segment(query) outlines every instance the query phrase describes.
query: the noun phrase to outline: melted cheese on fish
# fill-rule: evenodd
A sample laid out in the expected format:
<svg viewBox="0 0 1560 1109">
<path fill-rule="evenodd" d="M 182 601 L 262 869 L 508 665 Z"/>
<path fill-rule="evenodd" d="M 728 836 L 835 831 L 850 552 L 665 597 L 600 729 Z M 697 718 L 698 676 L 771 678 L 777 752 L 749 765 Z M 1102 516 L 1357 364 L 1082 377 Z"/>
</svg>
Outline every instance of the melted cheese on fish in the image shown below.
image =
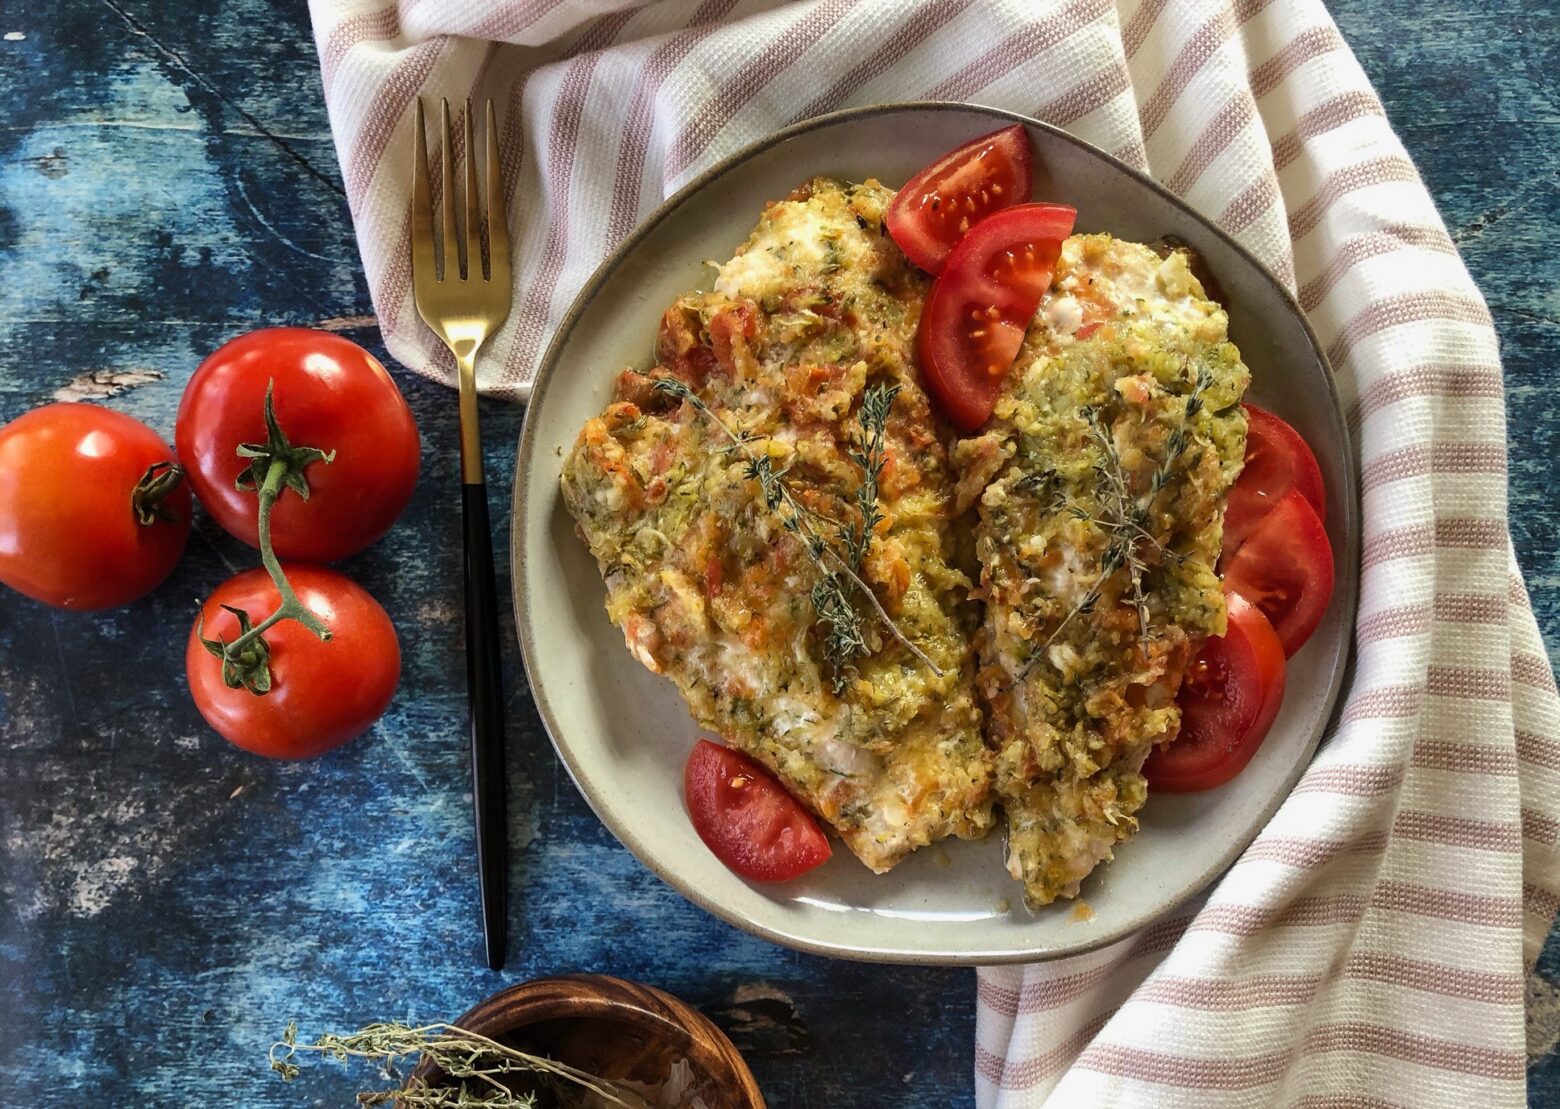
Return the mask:
<svg viewBox="0 0 1560 1109">
<path fill-rule="evenodd" d="M 731 260 L 720 267 L 714 290 L 725 297 L 745 297 L 759 302 L 766 297 L 782 296 L 799 283 L 844 272 L 860 273 L 876 267 L 881 246 L 869 235 L 841 220 L 842 212 L 824 208 L 809 198 L 785 200 L 771 205 L 748 242 Z"/>
<path fill-rule="evenodd" d="M 1179 727 L 1174 695 L 1196 643 L 1223 630 L 1224 607 L 1216 573 L 1225 494 L 1243 459 L 1245 366 L 1226 336 L 1226 320 L 1180 255 L 1095 234 L 1070 238 L 986 433 L 952 445 L 920 388 L 911 352 L 928 281 L 895 248 L 881 226 L 889 190 L 817 179 L 770 207 L 707 292 L 684 295 L 664 316 L 653 371 L 622 374 L 613 403 L 584 427 L 563 468 L 563 495 L 607 583 L 607 610 L 636 660 L 675 683 L 699 724 L 760 759 L 874 870 L 886 870 L 911 851 L 946 836 L 981 837 L 993 826 L 995 798 L 1007 816 L 1007 866 L 1033 907 L 1067 896 L 1133 831 L 1145 795 L 1142 760 Z M 932 671 L 869 619 L 870 652 L 841 677 L 825 654 L 811 594 L 822 572 L 762 496 L 751 459 L 762 458 L 784 478 L 820 529 L 851 520 L 862 471 L 849 457 L 862 394 L 871 383 L 898 384 L 878 502 L 886 518 L 859 569 L 877 600 L 942 673 Z M 652 389 L 654 377 L 676 377 L 696 392 L 707 412 Z M 957 532 L 972 528 L 981 584 L 972 590 Z"/>
<path fill-rule="evenodd" d="M 585 426 L 563 468 L 563 494 L 608 586 L 607 610 L 637 660 L 676 683 L 697 723 L 764 762 L 874 870 L 884 871 L 912 850 L 946 836 L 983 836 L 992 824 L 991 769 L 974 692 L 967 576 L 953 564 L 953 476 L 910 356 L 926 283 L 882 231 L 882 212 L 892 193 L 873 182 L 856 187 L 818 179 L 767 210 L 748 240 L 720 270 L 712 292 L 687 294 L 666 313 L 658 343 L 658 365 L 648 376 L 625 372 L 612 405 Z M 750 455 L 768 459 L 823 530 L 860 517 L 854 501 L 862 471 L 849 457 L 863 391 L 877 381 L 900 386 L 887 424 L 887 455 L 877 499 L 886 520 L 871 542 L 859 573 L 908 638 L 934 661 L 940 677 L 894 640 L 870 613 L 865 625 L 871 652 L 841 676 L 826 658 L 810 593 L 821 574 L 798 537 L 783 527 L 751 474 Z M 674 376 L 695 390 L 708 412 L 650 389 L 650 377 Z M 733 449 L 727 430 L 744 439 L 743 450 Z"/>
<path fill-rule="evenodd" d="M 987 434 L 959 444 L 954 457 L 963 467 L 994 458 L 1005 460 L 980 494 L 976 540 L 987 607 L 979 642 L 979 682 L 988 710 L 988 737 L 997 754 L 998 792 L 1008 823 L 1008 867 L 1032 907 L 1077 894 L 1081 881 L 1134 831 L 1146 790 L 1140 767 L 1154 744 L 1173 739 L 1180 722 L 1175 700 L 1185 666 L 1203 637 L 1223 633 L 1225 612 L 1217 574 L 1224 499 L 1244 456 L 1245 420 L 1238 403 L 1250 376 L 1227 337 L 1225 312 L 1206 296 L 1181 252 L 1162 258 L 1146 246 L 1093 234 L 1070 238 Z"/>
</svg>

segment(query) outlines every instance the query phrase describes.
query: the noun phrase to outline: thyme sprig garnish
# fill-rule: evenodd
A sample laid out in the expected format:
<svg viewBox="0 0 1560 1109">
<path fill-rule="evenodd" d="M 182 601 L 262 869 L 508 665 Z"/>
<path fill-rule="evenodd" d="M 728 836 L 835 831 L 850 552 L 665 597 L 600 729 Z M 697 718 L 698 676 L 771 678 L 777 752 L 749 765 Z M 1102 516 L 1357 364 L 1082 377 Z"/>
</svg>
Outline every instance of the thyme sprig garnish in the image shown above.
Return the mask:
<svg viewBox="0 0 1560 1109">
<path fill-rule="evenodd" d="M 1187 396 L 1184 410 L 1181 420 L 1168 437 L 1166 456 L 1154 472 L 1150 485 L 1150 494 L 1156 494 L 1166 487 L 1173 476 L 1175 465 L 1191 443 L 1192 437 L 1191 425 L 1204 406 L 1204 395 L 1214 382 L 1212 372 L 1207 366 L 1199 366 L 1191 392 Z"/>
<path fill-rule="evenodd" d="M 1139 618 L 1140 638 L 1146 642 L 1149 636 L 1148 612 L 1142 581 L 1146 566 L 1138 551 L 1140 536 L 1154 542 L 1147 528 L 1148 510 L 1131 496 L 1111 431 L 1105 424 L 1096 408 L 1089 406 L 1082 410 L 1104 460 L 1095 464 L 1100 502 L 1105 511 L 1102 523 L 1109 531 L 1108 545 L 1102 561 L 1101 573 L 1092 590 L 1096 599 L 1102 583 L 1123 566 L 1128 569 L 1134 607 Z"/>
<path fill-rule="evenodd" d="M 1107 545 L 1101 556 L 1100 574 L 1081 600 L 1064 617 L 1043 644 L 1048 648 L 1075 617 L 1093 612 L 1106 582 L 1121 569 L 1128 569 L 1132 603 L 1138 617 L 1140 640 L 1146 645 L 1150 635 L 1149 614 L 1143 580 L 1148 568 L 1141 552 L 1145 545 L 1171 557 L 1149 529 L 1152 500 L 1172 481 L 1177 465 L 1193 442 L 1192 422 L 1204 407 L 1204 395 L 1214 382 L 1208 367 L 1199 367 L 1180 419 L 1167 438 L 1165 455 L 1153 472 L 1145 498 L 1132 496 L 1111 431 L 1096 406 L 1087 406 L 1081 411 L 1102 459 L 1094 464 L 1096 498 L 1102 510 L 1096 515 L 1074 505 L 1069 510 L 1076 518 L 1087 521 L 1107 533 Z M 1044 474 L 1021 479 L 1020 489 L 1027 483 L 1037 493 L 1049 484 Z"/>
<path fill-rule="evenodd" d="M 861 518 L 859 523 L 845 530 L 841 537 L 853 567 L 860 568 L 869 549 L 872 536 L 884 518 L 878 506 L 878 484 L 885 461 L 886 422 L 892 404 L 900 391 L 900 386 L 879 384 L 864 390 L 858 420 L 863 433 L 853 440 L 847 455 L 862 471 L 863 477 L 856 494 L 856 503 Z"/>
<path fill-rule="evenodd" d="M 887 415 L 900 387 L 878 383 L 864 391 L 859 417 L 862 433 L 853 439 L 847 455 L 863 470 L 863 479 L 855 497 L 861 520 L 842 524 L 799 503 L 785 480 L 785 471 L 776 469 L 772 458 L 754 453 L 748 436 L 731 428 L 687 385 L 677 378 L 663 377 L 655 380 L 654 389 L 692 405 L 699 413 L 720 429 L 746 461 L 745 475 L 759 484 L 763 501 L 785 529 L 797 537 L 820 574 L 809 595 L 817 618 L 824 626 L 824 652 L 832 667 L 832 685 L 837 696 L 847 687 L 855 660 L 870 655 L 862 614 L 850 599 L 853 591 L 865 599 L 887 630 L 937 677 L 944 672 L 904 634 L 860 574 L 874 531 L 883 518 L 878 507 L 878 482 L 884 462 Z M 824 524 L 830 525 L 835 543 L 831 543 L 819 529 Z"/>
<path fill-rule="evenodd" d="M 861 614 L 851 605 L 844 581 L 839 573 L 820 567 L 823 571 L 810 592 L 810 598 L 816 618 L 824 625 L 824 654 L 832 662 L 831 685 L 836 696 L 841 695 L 848 686 L 854 660 L 868 656 L 872 652 L 865 638 Z"/>
<path fill-rule="evenodd" d="M 565 1064 L 515 1049 L 471 1031 L 443 1023 L 415 1026 L 397 1023 L 375 1023 L 348 1034 L 324 1033 L 311 1042 L 299 1042 L 296 1024 L 290 1022 L 269 1053 L 270 1067 L 285 1081 L 295 1080 L 302 1071 L 294 1060 L 302 1053 L 317 1054 L 344 1063 L 354 1058 L 378 1064 L 385 1078 L 397 1080 L 396 1065 L 405 1060 L 430 1061 L 459 1085 L 433 1088 L 415 1077 L 402 1089 L 360 1092 L 355 1099 L 362 1106 L 396 1105 L 424 1109 L 447 1107 L 488 1107 L 492 1109 L 537 1109 L 536 1095 L 511 1092 L 504 1079 L 527 1074 L 592 1093 L 612 1104 L 630 1107 L 644 1102 L 626 1098 L 614 1083 Z"/>
</svg>

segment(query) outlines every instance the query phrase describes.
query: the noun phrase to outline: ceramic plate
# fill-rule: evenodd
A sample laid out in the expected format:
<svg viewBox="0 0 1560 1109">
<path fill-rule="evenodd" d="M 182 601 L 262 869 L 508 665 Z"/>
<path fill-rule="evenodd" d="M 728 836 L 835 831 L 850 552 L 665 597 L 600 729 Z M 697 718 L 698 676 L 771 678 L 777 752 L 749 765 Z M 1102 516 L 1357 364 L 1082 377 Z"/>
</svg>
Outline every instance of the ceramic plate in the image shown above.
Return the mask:
<svg viewBox="0 0 1560 1109">
<path fill-rule="evenodd" d="M 782 944 L 825 954 L 879 961 L 972 964 L 1042 959 L 1098 947 L 1148 923 L 1195 894 L 1229 866 L 1283 800 L 1311 757 L 1337 696 L 1347 658 L 1356 590 L 1356 480 L 1346 427 L 1326 360 L 1294 300 L 1248 253 L 1153 182 L 1066 133 L 1017 115 L 966 105 L 922 103 L 853 110 L 807 121 L 765 138 L 718 164 L 667 201 L 608 258 L 580 294 L 540 367 L 524 428 L 516 477 L 512 553 L 518 623 L 535 704 L 568 771 L 599 817 L 644 864 L 686 896 L 723 920 Z M 1282 713 L 1251 764 L 1234 781 L 1208 794 L 1150 797 L 1139 832 L 1084 884 L 1089 920 L 1068 901 L 1031 914 L 1002 864 L 1001 836 L 973 843 L 949 840 L 914 854 L 886 876 L 874 876 L 841 846 L 828 864 L 790 884 L 760 887 L 733 875 L 700 843 L 684 811 L 679 783 L 696 730 L 672 684 L 637 665 L 603 611 L 604 589 L 594 561 L 576 533 L 559 493 L 560 464 L 582 424 L 607 404 L 615 375 L 626 366 L 645 367 L 661 313 L 678 295 L 711 280 L 704 261 L 731 257 L 766 203 L 817 173 L 900 185 L 932 157 L 1015 120 L 1026 124 L 1036 150 L 1036 196 L 1077 206 L 1077 231 L 1106 231 L 1141 242 L 1176 235 L 1200 252 L 1228 294 L 1232 335 L 1254 375 L 1250 398 L 1289 420 L 1315 449 L 1326 480 L 1328 525 L 1338 567 L 1335 597 L 1317 634 L 1291 662 Z"/>
</svg>

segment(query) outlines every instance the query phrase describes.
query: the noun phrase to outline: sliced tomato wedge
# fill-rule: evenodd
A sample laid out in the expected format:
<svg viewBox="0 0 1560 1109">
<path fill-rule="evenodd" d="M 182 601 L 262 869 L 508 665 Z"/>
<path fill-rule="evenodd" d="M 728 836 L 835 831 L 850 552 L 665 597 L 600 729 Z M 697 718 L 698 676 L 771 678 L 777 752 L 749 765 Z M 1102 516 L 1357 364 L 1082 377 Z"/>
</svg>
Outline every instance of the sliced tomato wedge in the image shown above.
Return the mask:
<svg viewBox="0 0 1560 1109">
<path fill-rule="evenodd" d="M 685 768 L 685 797 L 692 823 L 699 837 L 726 866 L 747 879 L 765 883 L 791 880 L 822 864 L 832 853 L 827 839 L 815 820 L 769 771 L 746 755 L 703 739 L 696 743 Z"/>
<path fill-rule="evenodd" d="M 1075 208 L 1034 202 L 1003 209 L 975 226 L 955 247 L 929 293 L 918 328 L 918 351 L 924 384 L 947 418 L 963 432 L 975 431 L 988 418 L 1044 293 L 1049 287 L 1063 240 L 1070 234 L 1076 217 Z"/>
<path fill-rule="evenodd" d="M 910 261 L 930 273 L 938 273 L 958 239 L 993 211 L 1028 200 L 1032 189 L 1032 152 L 1027 134 L 1022 125 L 1015 125 L 957 148 L 923 169 L 897 193 L 883 218 L 891 236 Z"/>
<path fill-rule="evenodd" d="M 1285 653 L 1276 632 L 1261 611 L 1238 595 L 1229 594 L 1227 634 L 1207 640 L 1190 664 L 1177 700 L 1182 716 L 1179 734 L 1171 743 L 1154 749 L 1143 768 L 1151 789 L 1166 792 L 1194 792 L 1213 788 L 1232 779 L 1247 765 L 1272 725 L 1282 703 L 1286 672 Z"/>
<path fill-rule="evenodd" d="M 1283 645 L 1286 656 L 1292 656 L 1313 634 L 1328 606 L 1334 585 L 1334 562 L 1325 527 L 1310 502 L 1297 490 L 1291 490 L 1259 521 L 1232 558 L 1225 563 L 1224 578 L 1227 591 L 1236 593 L 1263 610 Z"/>
<path fill-rule="evenodd" d="M 1325 522 L 1325 498 L 1321 472 L 1313 452 L 1295 429 L 1274 414 L 1249 403 L 1244 405 L 1248 420 L 1247 444 L 1243 471 L 1229 494 L 1225 518 L 1223 548 L 1226 558 L 1234 553 L 1264 516 L 1292 489 L 1298 491 L 1315 510 L 1319 519 Z"/>
</svg>

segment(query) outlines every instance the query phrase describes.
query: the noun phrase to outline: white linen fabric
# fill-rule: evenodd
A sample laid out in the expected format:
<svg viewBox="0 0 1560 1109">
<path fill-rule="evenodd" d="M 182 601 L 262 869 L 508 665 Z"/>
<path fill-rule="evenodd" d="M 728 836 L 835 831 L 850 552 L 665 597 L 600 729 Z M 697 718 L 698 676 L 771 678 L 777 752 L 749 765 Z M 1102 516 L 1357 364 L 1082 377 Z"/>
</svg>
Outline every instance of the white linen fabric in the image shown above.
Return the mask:
<svg viewBox="0 0 1560 1109">
<path fill-rule="evenodd" d="M 1524 978 L 1560 903 L 1560 700 L 1510 547 L 1506 518 L 1505 421 L 1500 361 L 1489 314 L 1368 81 L 1319 0 L 1070 0 L 801 0 L 661 0 L 310 0 L 329 111 L 372 297 L 389 351 L 412 370 L 450 380 L 449 357 L 417 320 L 410 289 L 408 213 L 413 98 L 496 99 L 517 259 L 514 310 L 484 359 L 483 389 L 521 400 L 552 330 L 596 264 L 653 206 L 713 161 L 780 125 L 839 107 L 913 98 L 964 100 L 1014 109 L 1061 126 L 1153 175 L 1245 244 L 1295 291 L 1329 353 L 1353 426 L 1363 477 L 1364 545 L 1355 660 L 1340 717 L 1299 786 L 1253 844 L 1204 899 L 1135 936 L 1084 957 L 980 972 L 975 1089 L 985 1109 L 1082 1106 L 1513 1107 L 1524 1104 Z"/>
</svg>

